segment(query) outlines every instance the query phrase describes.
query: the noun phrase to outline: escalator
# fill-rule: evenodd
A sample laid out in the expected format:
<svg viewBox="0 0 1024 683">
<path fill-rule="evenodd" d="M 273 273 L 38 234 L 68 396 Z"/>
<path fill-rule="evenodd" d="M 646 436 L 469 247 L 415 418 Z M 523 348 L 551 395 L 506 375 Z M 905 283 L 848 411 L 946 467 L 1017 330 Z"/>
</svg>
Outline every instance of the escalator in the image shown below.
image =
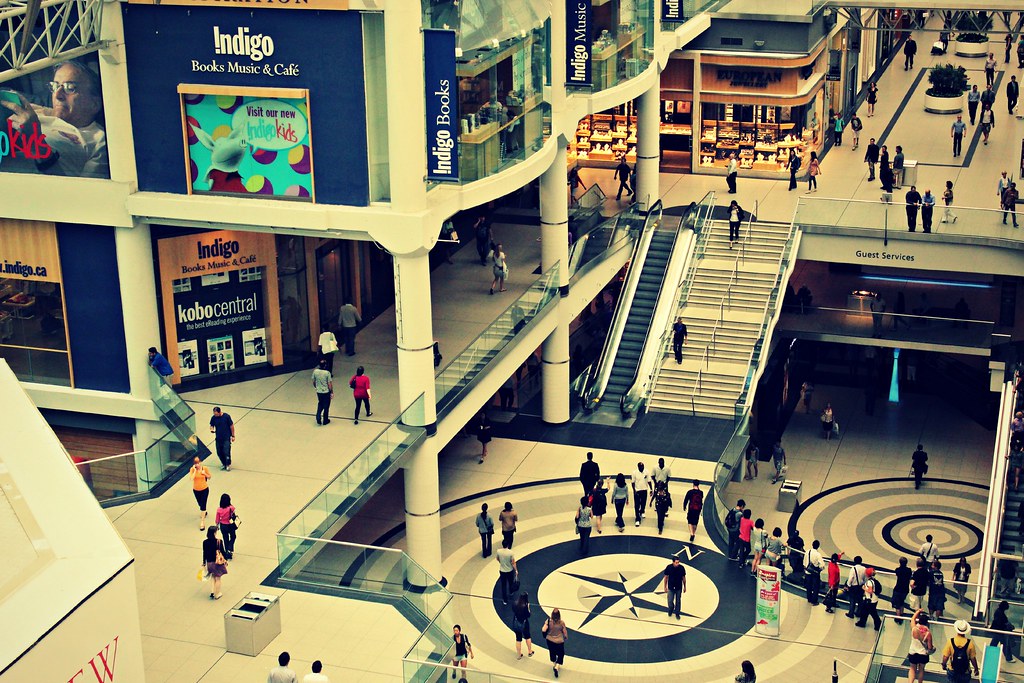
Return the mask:
<svg viewBox="0 0 1024 683">
<path fill-rule="evenodd" d="M 607 339 L 595 372 L 582 391 L 584 406 L 588 413 L 604 405 L 619 407 L 624 395 L 633 385 L 656 305 L 663 286 L 665 275 L 678 232 L 674 229 L 661 228 L 662 207 L 660 199 L 644 217 L 644 227 L 634 251 Z"/>
</svg>

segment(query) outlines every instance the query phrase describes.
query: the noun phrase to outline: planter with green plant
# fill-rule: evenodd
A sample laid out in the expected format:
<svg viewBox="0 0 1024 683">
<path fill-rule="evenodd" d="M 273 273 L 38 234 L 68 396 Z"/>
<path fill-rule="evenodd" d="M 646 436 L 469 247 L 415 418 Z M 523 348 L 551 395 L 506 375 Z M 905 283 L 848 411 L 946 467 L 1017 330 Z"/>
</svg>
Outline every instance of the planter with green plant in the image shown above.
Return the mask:
<svg viewBox="0 0 1024 683">
<path fill-rule="evenodd" d="M 925 111 L 933 113 L 946 114 L 957 113 L 963 111 L 963 93 L 968 87 L 968 78 L 964 67 L 947 64 L 933 67 L 929 70 L 928 79 L 931 87 L 925 92 Z"/>
<path fill-rule="evenodd" d="M 988 14 L 976 12 L 962 12 L 954 23 L 953 29 L 956 33 L 954 43 L 954 51 L 956 55 L 967 57 L 985 57 L 989 51 L 989 40 L 987 32 L 992 28 L 992 17 Z"/>
</svg>

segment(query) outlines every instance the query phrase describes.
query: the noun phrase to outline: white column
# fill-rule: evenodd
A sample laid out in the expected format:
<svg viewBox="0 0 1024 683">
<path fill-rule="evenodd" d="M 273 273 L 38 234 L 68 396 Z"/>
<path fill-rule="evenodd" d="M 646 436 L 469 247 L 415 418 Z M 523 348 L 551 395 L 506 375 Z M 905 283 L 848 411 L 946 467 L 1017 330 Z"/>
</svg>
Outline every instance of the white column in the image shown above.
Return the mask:
<svg viewBox="0 0 1024 683">
<path fill-rule="evenodd" d="M 147 359 L 147 349 L 151 346 L 161 347 L 155 281 L 153 271 L 153 254 L 148 224 L 140 224 L 132 228 L 114 228 L 117 264 L 127 352 L 127 362 L 131 395 L 135 398 L 147 401 L 153 399 Z M 165 432 L 161 423 L 157 421 L 154 412 L 154 420 L 136 420 L 136 432 L 133 438 L 134 450 L 144 450 Z M 144 474 L 143 458 L 137 458 L 137 468 Z"/>
<path fill-rule="evenodd" d="M 540 197 L 541 205 L 542 271 L 547 272 L 554 264 L 559 263 L 559 286 L 563 296 L 568 293 L 568 227 L 567 162 L 565 144 L 560 144 L 551 165 L 541 177 Z M 542 345 L 542 419 L 549 424 L 561 424 L 569 421 L 569 337 L 568 320 L 561 320 L 561 310 L 558 310 L 559 323 Z"/>
<path fill-rule="evenodd" d="M 406 424 L 424 426 L 433 435 L 436 422 L 436 397 L 434 385 L 433 344 L 429 260 L 426 251 L 409 255 L 394 255 L 396 304 L 397 348 L 399 375 L 399 396 L 401 409 L 407 408 L 423 393 L 423 411 L 413 410 L 407 415 Z M 407 554 L 437 580 L 443 579 L 441 545 L 438 459 L 438 443 L 428 436 L 417 449 L 403 460 Z M 413 572 L 408 572 L 406 578 L 414 585 L 424 585 L 427 581 Z"/>
<path fill-rule="evenodd" d="M 100 51 L 99 67 L 103 90 L 105 129 L 108 146 L 108 158 L 112 180 L 135 183 L 136 171 L 124 50 L 122 10 L 119 2 L 103 3 L 102 32 L 103 37 L 113 41 L 110 46 Z M 146 279 L 152 281 L 153 277 L 151 272 Z"/>
<path fill-rule="evenodd" d="M 424 178 L 426 170 L 425 93 L 423 66 L 423 46 L 421 28 L 421 11 L 419 2 L 412 0 L 403 0 L 389 4 L 384 14 L 385 30 L 385 54 L 387 79 L 388 135 L 390 154 L 390 188 L 392 208 L 398 211 L 418 211 L 426 208 L 426 189 Z"/>
<path fill-rule="evenodd" d="M 660 196 L 659 181 L 660 147 L 660 82 L 656 83 L 639 97 L 639 110 L 637 116 L 637 186 L 634 190 L 642 206 L 647 210 Z"/>
</svg>

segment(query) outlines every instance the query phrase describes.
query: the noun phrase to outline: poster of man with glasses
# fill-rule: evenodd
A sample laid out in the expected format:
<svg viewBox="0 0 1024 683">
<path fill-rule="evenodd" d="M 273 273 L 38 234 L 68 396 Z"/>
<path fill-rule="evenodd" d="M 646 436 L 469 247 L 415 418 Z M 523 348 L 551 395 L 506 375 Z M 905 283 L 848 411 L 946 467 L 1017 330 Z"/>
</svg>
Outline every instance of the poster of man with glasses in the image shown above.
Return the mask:
<svg viewBox="0 0 1024 683">
<path fill-rule="evenodd" d="M 95 55 L 67 61 L 52 68 L 37 72 L 0 85 L 0 172 L 40 173 L 54 175 L 97 178 L 109 178 L 109 167 L 103 117 L 102 91 Z"/>
</svg>

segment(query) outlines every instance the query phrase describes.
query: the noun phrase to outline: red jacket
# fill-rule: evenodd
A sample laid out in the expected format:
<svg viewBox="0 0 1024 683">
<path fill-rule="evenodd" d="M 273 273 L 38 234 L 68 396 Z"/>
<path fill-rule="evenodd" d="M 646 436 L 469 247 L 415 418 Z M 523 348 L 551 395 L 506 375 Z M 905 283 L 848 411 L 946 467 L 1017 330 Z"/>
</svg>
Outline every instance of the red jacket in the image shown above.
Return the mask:
<svg viewBox="0 0 1024 683">
<path fill-rule="evenodd" d="M 834 588 L 838 586 L 840 581 L 840 566 L 836 563 L 830 561 L 827 566 L 828 580 L 828 584 L 829 588 Z M 842 556 L 840 552 L 839 556 L 840 560 Z"/>
<path fill-rule="evenodd" d="M 369 398 L 370 380 L 368 376 L 364 375 L 354 375 L 350 381 L 350 386 L 353 386 L 353 394 L 354 398 L 358 398 L 365 399 Z"/>
</svg>

